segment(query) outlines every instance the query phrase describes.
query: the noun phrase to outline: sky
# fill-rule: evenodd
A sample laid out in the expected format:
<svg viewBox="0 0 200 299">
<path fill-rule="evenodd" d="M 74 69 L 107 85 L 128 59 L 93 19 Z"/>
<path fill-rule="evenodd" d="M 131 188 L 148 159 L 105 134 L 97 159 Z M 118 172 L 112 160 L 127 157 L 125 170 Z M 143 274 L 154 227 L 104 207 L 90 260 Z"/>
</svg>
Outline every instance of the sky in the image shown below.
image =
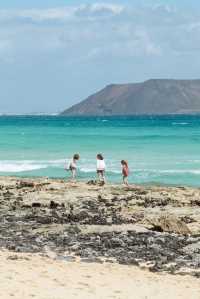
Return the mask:
<svg viewBox="0 0 200 299">
<path fill-rule="evenodd" d="M 93 93 L 112 83 L 140 82 L 152 78 L 164 78 L 193 79 L 200 78 L 200 0 L 118 0 L 114 1 L 60 0 L 0 0 L 0 113 L 57 113 L 84 99 Z"/>
</svg>

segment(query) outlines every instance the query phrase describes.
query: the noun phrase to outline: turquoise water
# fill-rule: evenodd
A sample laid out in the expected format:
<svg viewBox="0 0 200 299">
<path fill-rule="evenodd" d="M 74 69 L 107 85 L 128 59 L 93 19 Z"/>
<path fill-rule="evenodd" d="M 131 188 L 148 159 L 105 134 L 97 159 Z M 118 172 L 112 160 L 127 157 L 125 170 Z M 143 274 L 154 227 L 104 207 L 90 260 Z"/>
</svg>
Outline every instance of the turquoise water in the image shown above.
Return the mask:
<svg viewBox="0 0 200 299">
<path fill-rule="evenodd" d="M 131 172 L 129 181 L 137 183 L 156 183 L 200 186 L 200 116 L 131 117 L 73 118 L 50 116 L 0 116 L 0 175 L 33 176 L 66 177 L 70 174 L 64 170 L 64 166 L 65 160 L 69 160 L 73 153 L 80 152 L 81 158 L 79 165 L 79 178 L 84 179 L 95 178 L 96 154 L 99 152 L 103 153 L 107 166 L 107 177 L 108 181 L 121 182 L 121 176 L 120 159 L 128 159 Z"/>
</svg>

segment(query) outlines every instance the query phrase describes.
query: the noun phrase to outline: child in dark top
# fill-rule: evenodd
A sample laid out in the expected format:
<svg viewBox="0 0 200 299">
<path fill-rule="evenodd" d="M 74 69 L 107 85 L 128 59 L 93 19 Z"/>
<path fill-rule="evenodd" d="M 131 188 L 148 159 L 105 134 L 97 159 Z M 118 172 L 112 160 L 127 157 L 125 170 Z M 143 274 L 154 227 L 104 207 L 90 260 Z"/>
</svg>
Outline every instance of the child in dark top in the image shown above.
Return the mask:
<svg viewBox="0 0 200 299">
<path fill-rule="evenodd" d="M 128 186 L 128 181 L 129 169 L 127 161 L 123 160 L 121 162 L 122 169 L 123 183 Z"/>
</svg>

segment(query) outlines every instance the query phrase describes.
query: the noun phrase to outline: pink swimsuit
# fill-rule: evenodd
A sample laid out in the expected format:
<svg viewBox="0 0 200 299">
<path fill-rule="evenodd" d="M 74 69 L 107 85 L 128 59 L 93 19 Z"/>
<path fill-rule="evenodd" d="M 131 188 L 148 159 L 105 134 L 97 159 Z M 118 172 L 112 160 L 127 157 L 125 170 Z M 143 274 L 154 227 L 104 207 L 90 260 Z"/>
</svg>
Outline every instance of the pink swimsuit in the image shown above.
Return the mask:
<svg viewBox="0 0 200 299">
<path fill-rule="evenodd" d="M 122 172 L 123 176 L 127 177 L 129 174 L 129 168 L 128 167 L 124 165 L 122 169 Z"/>
</svg>

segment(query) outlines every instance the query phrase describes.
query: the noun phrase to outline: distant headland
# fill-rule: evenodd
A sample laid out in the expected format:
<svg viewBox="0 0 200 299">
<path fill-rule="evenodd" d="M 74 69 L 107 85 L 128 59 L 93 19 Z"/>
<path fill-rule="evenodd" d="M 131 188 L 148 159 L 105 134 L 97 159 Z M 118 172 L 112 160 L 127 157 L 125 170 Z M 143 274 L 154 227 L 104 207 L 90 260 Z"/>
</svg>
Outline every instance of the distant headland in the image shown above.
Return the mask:
<svg viewBox="0 0 200 299">
<path fill-rule="evenodd" d="M 151 79 L 141 83 L 116 84 L 112 84 L 105 87 L 105 88 L 90 96 L 86 99 L 66 110 L 59 115 L 74 116 L 93 116 L 138 115 L 155 115 L 178 114 L 200 114 L 200 79 L 194 80 L 155 79 Z"/>
</svg>

